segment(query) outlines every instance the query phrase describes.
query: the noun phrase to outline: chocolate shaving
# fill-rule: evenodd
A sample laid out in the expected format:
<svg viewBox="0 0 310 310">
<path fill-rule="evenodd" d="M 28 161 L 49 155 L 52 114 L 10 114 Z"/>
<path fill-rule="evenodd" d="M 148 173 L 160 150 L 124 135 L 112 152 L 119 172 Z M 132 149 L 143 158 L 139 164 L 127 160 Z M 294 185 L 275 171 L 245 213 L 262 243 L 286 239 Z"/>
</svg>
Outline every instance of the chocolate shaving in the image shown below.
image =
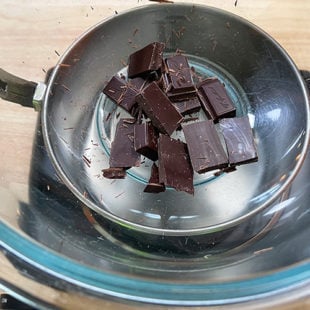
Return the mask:
<svg viewBox="0 0 310 310">
<path fill-rule="evenodd" d="M 84 155 L 83 154 L 82 158 L 85 164 L 89 167 L 91 166 L 91 160 Z"/>
</svg>

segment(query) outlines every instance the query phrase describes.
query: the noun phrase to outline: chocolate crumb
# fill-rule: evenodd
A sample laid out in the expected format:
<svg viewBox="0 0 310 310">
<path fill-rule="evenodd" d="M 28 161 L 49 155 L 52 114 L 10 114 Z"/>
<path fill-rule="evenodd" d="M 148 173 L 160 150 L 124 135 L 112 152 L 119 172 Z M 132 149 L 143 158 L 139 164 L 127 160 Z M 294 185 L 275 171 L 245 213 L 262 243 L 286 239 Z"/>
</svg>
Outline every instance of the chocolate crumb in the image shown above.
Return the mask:
<svg viewBox="0 0 310 310">
<path fill-rule="evenodd" d="M 110 168 L 112 167 L 105 169 L 102 170 L 103 177 L 111 179 L 124 179 L 126 175 L 126 170 L 123 168 Z"/>
<path fill-rule="evenodd" d="M 111 117 L 112 114 L 109 112 L 105 120 L 108 121 Z"/>
<path fill-rule="evenodd" d="M 82 158 L 85 164 L 89 167 L 91 166 L 91 160 L 84 155 L 83 154 Z"/>
<path fill-rule="evenodd" d="M 139 30 L 140 29 L 136 28 L 133 33 L 133 36 L 135 36 Z"/>
<path fill-rule="evenodd" d="M 117 198 L 124 194 L 125 192 L 124 191 L 114 197 L 115 198 Z"/>
</svg>

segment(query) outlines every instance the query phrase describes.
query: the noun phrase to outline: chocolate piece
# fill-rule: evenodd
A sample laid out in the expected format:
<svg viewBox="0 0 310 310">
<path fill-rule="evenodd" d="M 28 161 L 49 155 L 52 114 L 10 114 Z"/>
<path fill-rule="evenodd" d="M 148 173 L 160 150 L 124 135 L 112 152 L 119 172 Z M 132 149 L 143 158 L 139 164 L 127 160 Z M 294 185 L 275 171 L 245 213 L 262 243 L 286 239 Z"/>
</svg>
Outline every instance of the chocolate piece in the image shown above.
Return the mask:
<svg viewBox="0 0 310 310">
<path fill-rule="evenodd" d="M 114 179 L 121 179 L 125 178 L 126 174 L 126 170 L 123 168 L 110 168 L 112 167 L 105 169 L 102 170 L 103 175 L 105 178 Z"/>
<path fill-rule="evenodd" d="M 156 161 L 158 157 L 157 148 L 157 140 L 158 136 L 155 130 L 155 129 L 150 122 L 146 122 L 148 123 L 136 124 L 134 127 L 134 147 L 136 151 L 137 152 L 154 161 Z"/>
<path fill-rule="evenodd" d="M 151 193 L 159 193 L 165 191 L 165 186 L 164 184 L 159 182 L 159 173 L 158 168 L 155 163 L 152 166 L 151 171 L 151 175 L 147 185 L 146 186 L 144 190 L 144 192 Z"/>
<path fill-rule="evenodd" d="M 180 141 L 173 139 L 166 135 L 160 134 L 158 142 L 158 154 L 159 158 L 158 162 L 159 166 L 159 182 L 174 188 L 178 191 L 184 191 L 190 194 L 194 194 L 193 179 L 193 170 L 190 161 L 187 149 L 186 144 Z"/>
<path fill-rule="evenodd" d="M 127 168 L 135 166 L 139 166 L 140 162 L 140 154 L 137 153 L 134 148 L 134 123 L 132 123 L 135 119 L 120 119 L 117 125 L 115 135 L 111 147 L 110 159 L 109 160 L 110 167 L 115 168 Z"/>
<path fill-rule="evenodd" d="M 182 126 L 186 142 L 187 142 L 191 162 L 194 170 L 199 173 L 203 173 L 212 170 L 216 169 L 220 169 L 228 166 L 228 161 L 227 156 L 223 148 L 220 140 L 212 120 L 205 121 L 197 122 Z"/>
<path fill-rule="evenodd" d="M 131 87 L 138 91 L 139 91 L 145 87 L 149 82 L 149 80 L 147 79 L 145 79 L 141 77 L 136 77 L 134 78 L 129 80 L 128 83 L 130 86 Z"/>
<path fill-rule="evenodd" d="M 220 120 L 220 127 L 222 131 L 226 145 L 227 146 L 229 163 L 232 165 L 239 165 L 257 161 L 258 159 L 253 135 L 252 130 L 250 126 L 249 120 L 247 116 L 235 118 L 229 118 Z"/>
<path fill-rule="evenodd" d="M 163 133 L 172 134 L 175 129 L 176 129 L 183 118 L 181 114 L 177 110 L 165 94 L 159 87 L 156 82 L 152 82 L 145 88 L 142 91 L 138 96 L 137 94 L 136 100 L 139 104 L 145 113 L 150 119 L 152 123 L 156 128 Z"/>
<path fill-rule="evenodd" d="M 227 93 L 223 84 L 216 78 L 210 78 L 200 82 L 197 86 L 199 95 L 202 103 L 202 107 L 205 111 L 216 122 L 219 118 L 230 117 L 234 117 L 236 113 L 236 109 L 233 104 Z"/>
<path fill-rule="evenodd" d="M 133 78 L 137 76 L 144 76 L 152 71 L 156 71 L 160 69 L 162 65 L 162 59 L 164 44 L 160 42 L 154 42 L 137 51 L 129 56 L 128 73 L 128 78 Z"/>
<path fill-rule="evenodd" d="M 194 113 L 199 111 L 201 107 L 200 101 L 197 96 L 184 101 L 174 102 L 173 103 L 173 104 L 176 108 L 180 114 L 185 115 Z"/>
<path fill-rule="evenodd" d="M 103 90 L 103 93 L 106 95 L 118 105 L 120 106 L 128 112 L 130 113 L 132 110 L 135 104 L 136 104 L 135 97 L 138 93 L 138 91 L 130 87 L 126 81 L 118 76 L 114 76 L 109 82 Z"/>
<path fill-rule="evenodd" d="M 186 99 L 193 95 L 193 97 L 196 93 L 195 86 L 192 77 L 190 68 L 186 57 L 182 55 L 176 55 L 165 59 L 165 72 L 163 76 L 163 79 L 165 90 L 169 98 L 179 100 Z"/>
</svg>

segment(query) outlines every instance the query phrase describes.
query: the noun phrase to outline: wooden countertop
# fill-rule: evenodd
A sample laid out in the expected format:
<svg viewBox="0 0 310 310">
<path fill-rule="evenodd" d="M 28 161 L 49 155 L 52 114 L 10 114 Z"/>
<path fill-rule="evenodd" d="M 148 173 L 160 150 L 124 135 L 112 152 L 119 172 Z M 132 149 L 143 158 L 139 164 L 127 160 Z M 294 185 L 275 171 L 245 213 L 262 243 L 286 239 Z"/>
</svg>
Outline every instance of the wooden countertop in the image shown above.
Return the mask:
<svg viewBox="0 0 310 310">
<path fill-rule="evenodd" d="M 59 57 L 74 40 L 87 29 L 107 17 L 127 9 L 152 3 L 147 0 L 115 0 L 111 1 L 103 0 L 51 0 L 47 1 L 35 0 L 30 1 L 2 0 L 0 12 L 0 36 L 1 40 L 0 57 L 0 67 L 23 78 L 35 81 L 43 81 L 47 70 L 55 65 Z M 195 3 L 205 4 L 228 10 L 249 20 L 263 29 L 278 41 L 288 53 L 300 69 L 310 70 L 310 0 L 238 0 L 196 0 Z M 25 108 L 0 100 L 0 151 L 1 155 L 0 176 L 0 186 L 22 190 L 28 179 L 29 165 L 37 114 L 31 109 Z M 288 309 L 302 309 L 305 303 L 293 305 Z M 194 2 L 183 0 L 183 2 Z"/>
</svg>

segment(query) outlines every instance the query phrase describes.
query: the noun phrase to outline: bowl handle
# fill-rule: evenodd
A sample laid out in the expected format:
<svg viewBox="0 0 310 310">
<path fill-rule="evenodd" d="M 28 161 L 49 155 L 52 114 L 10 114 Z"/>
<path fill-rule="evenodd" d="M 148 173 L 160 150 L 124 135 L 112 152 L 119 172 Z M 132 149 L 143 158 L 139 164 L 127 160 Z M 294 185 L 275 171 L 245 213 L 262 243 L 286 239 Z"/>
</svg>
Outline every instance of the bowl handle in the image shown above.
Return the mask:
<svg viewBox="0 0 310 310">
<path fill-rule="evenodd" d="M 30 81 L 28 81 L 11 74 L 0 68 L 0 98 L 9 101 L 17 103 L 27 107 L 33 107 L 33 99 L 36 88 L 37 87 L 37 83 Z"/>
</svg>

